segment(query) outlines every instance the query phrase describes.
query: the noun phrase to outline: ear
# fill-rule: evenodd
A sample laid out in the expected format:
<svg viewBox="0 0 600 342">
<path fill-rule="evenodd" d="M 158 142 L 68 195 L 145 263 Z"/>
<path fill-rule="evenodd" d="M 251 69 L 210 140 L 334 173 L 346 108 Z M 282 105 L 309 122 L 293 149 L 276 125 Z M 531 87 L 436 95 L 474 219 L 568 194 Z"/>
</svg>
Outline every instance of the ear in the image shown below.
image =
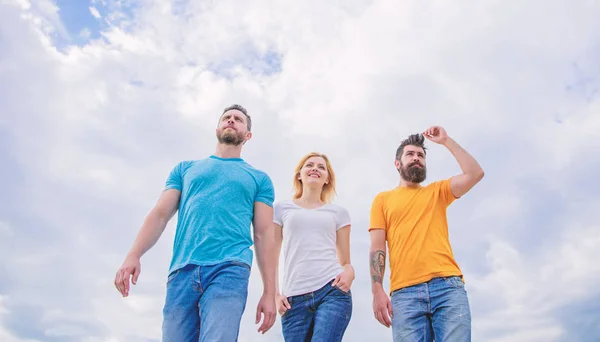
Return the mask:
<svg viewBox="0 0 600 342">
<path fill-rule="evenodd" d="M 250 140 L 252 137 L 252 132 L 247 132 L 246 135 L 246 141 Z"/>
<path fill-rule="evenodd" d="M 401 165 L 400 166 L 400 162 L 399 160 L 395 160 L 394 163 L 396 169 L 399 169 Z"/>
</svg>

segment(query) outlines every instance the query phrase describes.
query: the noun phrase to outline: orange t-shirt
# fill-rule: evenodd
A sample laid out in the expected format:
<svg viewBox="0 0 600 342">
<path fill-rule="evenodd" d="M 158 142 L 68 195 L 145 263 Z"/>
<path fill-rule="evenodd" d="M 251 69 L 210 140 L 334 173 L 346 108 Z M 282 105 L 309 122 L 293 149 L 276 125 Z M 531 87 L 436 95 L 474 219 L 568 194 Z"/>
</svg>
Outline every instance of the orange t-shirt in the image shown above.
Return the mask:
<svg viewBox="0 0 600 342">
<path fill-rule="evenodd" d="M 398 187 L 392 190 L 379 193 L 374 199 L 371 210 L 369 231 L 373 229 L 385 229 L 388 248 L 390 271 L 390 292 L 409 286 L 429 281 L 434 277 L 462 276 L 462 272 L 454 258 L 449 239 L 446 212 L 447 207 L 456 199 L 450 190 L 450 178 L 417 188 Z"/>
</svg>

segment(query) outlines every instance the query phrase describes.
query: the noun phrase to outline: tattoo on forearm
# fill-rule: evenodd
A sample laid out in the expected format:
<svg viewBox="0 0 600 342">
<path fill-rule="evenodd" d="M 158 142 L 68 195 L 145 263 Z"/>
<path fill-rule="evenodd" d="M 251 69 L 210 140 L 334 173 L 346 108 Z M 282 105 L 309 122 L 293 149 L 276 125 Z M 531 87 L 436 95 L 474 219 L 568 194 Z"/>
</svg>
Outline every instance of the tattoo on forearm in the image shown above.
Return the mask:
<svg viewBox="0 0 600 342">
<path fill-rule="evenodd" d="M 383 250 L 379 250 L 371 252 L 370 262 L 371 268 L 372 283 L 383 283 L 383 276 L 385 268 L 385 264 L 386 256 L 385 252 Z"/>
</svg>

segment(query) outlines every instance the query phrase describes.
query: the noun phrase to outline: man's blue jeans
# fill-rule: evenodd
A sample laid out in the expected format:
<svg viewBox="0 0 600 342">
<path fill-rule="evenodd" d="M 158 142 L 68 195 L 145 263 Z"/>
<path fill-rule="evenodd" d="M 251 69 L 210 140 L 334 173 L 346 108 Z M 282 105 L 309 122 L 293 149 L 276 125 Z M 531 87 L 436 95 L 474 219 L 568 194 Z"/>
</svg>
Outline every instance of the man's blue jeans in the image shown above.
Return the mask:
<svg viewBox="0 0 600 342">
<path fill-rule="evenodd" d="M 427 282 L 403 288 L 393 292 L 391 296 L 392 312 L 392 329 L 394 342 L 424 341 L 429 342 L 466 342 L 471 341 L 471 321 L 470 308 L 465 287 L 460 277 L 447 277 L 445 278 L 435 278 Z"/>
<path fill-rule="evenodd" d="M 333 286 L 331 281 L 320 289 L 306 294 L 289 297 L 287 298 L 291 308 L 286 311 L 281 318 L 282 330 L 285 342 L 335 342 L 342 341 L 343 336 L 351 318 L 352 312 L 352 298 L 351 291 L 347 292 Z"/>
<path fill-rule="evenodd" d="M 225 262 L 214 266 L 203 266 L 189 265 L 170 274 L 168 278 L 165 304 L 163 310 L 163 342 L 233 342 L 238 340 L 240 321 L 246 305 L 250 272 L 250 265 L 238 262 Z"/>
</svg>

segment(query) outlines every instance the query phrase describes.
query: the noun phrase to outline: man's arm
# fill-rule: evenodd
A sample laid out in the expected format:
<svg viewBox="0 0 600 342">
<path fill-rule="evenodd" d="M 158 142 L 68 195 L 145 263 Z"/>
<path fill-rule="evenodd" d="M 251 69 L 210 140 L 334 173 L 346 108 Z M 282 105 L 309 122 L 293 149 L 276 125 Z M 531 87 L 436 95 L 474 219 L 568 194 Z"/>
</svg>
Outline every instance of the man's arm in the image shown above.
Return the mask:
<svg viewBox="0 0 600 342">
<path fill-rule="evenodd" d="M 384 229 L 372 229 L 370 232 L 371 241 L 370 254 L 370 261 L 369 259 L 372 290 L 374 294 L 379 291 L 384 291 L 383 286 L 383 279 L 385 271 L 386 249 L 386 233 Z"/>
<path fill-rule="evenodd" d="M 451 138 L 449 136 L 444 145 L 453 155 L 456 159 L 463 173 L 452 178 L 450 182 L 450 187 L 453 194 L 457 198 L 461 197 L 465 194 L 484 177 L 484 171 L 475 159 L 455 141 Z"/>
<path fill-rule="evenodd" d="M 386 233 L 385 229 L 371 229 L 370 232 L 371 241 L 370 254 L 370 270 L 373 299 L 373 309 L 375 318 L 383 325 L 389 328 L 391 324 L 392 309 L 390 300 L 383 287 L 383 278 L 385 270 L 386 250 Z"/>
<path fill-rule="evenodd" d="M 253 225 L 254 229 L 254 240 L 257 262 L 261 275 L 263 281 L 264 293 L 272 294 L 276 294 L 276 268 L 277 264 L 276 249 L 275 233 L 273 229 L 273 207 L 261 202 L 255 202 Z"/>
<path fill-rule="evenodd" d="M 176 212 L 178 208 L 181 191 L 174 189 L 168 189 L 163 192 L 155 205 L 146 217 L 138 234 L 123 264 L 116 274 L 115 281 L 115 285 L 119 291 L 124 297 L 128 296 L 130 277 L 133 284 L 136 284 L 141 270 L 140 259 L 149 249 L 155 245 L 163 232 L 168 222 Z"/>
<path fill-rule="evenodd" d="M 261 321 L 261 313 L 264 314 L 264 320 L 258 331 L 264 333 L 270 329 L 274 323 L 276 318 L 275 299 L 277 288 L 276 282 L 278 258 L 275 254 L 277 250 L 273 225 L 273 208 L 265 203 L 259 202 L 255 202 L 253 223 L 254 231 L 254 240 L 257 262 L 261 275 L 263 283 L 263 294 L 258 304 L 256 316 L 256 325 Z"/>
<path fill-rule="evenodd" d="M 432 126 L 423 132 L 423 136 L 434 142 L 445 146 L 453 155 L 456 159 L 463 173 L 459 175 L 452 177 L 450 184 L 451 191 L 456 198 L 462 197 L 465 194 L 484 177 L 484 171 L 475 159 L 455 141 L 447 135 L 447 133 L 443 127 L 437 126 Z"/>
<path fill-rule="evenodd" d="M 283 238 L 283 227 L 277 223 L 273 223 L 274 229 L 275 248 L 276 262 L 275 272 L 276 286 L 276 294 L 280 294 L 279 277 L 279 263 Z"/>
</svg>

